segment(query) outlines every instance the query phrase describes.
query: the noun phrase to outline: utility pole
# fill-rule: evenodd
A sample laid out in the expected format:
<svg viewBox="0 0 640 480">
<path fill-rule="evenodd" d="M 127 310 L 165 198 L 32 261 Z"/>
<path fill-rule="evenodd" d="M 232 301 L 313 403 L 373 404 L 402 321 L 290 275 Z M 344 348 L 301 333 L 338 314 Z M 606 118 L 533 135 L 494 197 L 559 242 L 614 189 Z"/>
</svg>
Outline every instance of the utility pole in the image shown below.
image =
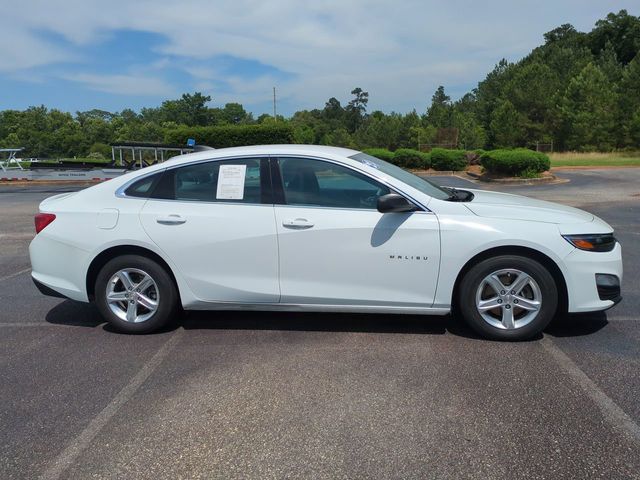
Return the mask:
<svg viewBox="0 0 640 480">
<path fill-rule="evenodd" d="M 274 85 L 273 90 L 273 113 L 274 121 L 277 121 L 276 102 L 276 89 Z"/>
</svg>

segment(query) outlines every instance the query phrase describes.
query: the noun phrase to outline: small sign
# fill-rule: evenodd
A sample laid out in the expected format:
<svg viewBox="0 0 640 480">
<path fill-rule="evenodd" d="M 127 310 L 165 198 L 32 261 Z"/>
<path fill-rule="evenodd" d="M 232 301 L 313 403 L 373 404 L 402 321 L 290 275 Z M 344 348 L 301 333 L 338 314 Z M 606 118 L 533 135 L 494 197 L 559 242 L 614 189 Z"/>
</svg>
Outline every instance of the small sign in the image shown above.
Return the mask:
<svg viewBox="0 0 640 480">
<path fill-rule="evenodd" d="M 361 161 L 363 164 L 376 169 L 379 169 L 378 165 L 372 161 L 365 158 L 364 157 Z"/>
<path fill-rule="evenodd" d="M 191 138 L 190 137 L 187 141 L 187 146 L 189 147 L 193 147 L 197 144 L 196 143 L 195 139 Z"/>
<path fill-rule="evenodd" d="M 222 200 L 239 200 L 243 199 L 244 193 L 244 188 L 246 172 L 246 165 L 221 165 L 219 169 L 219 174 L 217 186 L 216 198 Z"/>
</svg>

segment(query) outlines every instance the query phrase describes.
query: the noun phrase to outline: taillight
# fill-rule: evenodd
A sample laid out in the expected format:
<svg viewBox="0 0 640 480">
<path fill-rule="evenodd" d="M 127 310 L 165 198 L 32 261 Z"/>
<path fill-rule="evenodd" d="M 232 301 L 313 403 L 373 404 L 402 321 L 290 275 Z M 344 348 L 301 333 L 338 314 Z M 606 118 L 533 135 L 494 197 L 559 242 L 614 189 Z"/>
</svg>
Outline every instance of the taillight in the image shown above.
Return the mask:
<svg viewBox="0 0 640 480">
<path fill-rule="evenodd" d="M 55 214 L 47 213 L 40 213 L 35 216 L 35 226 L 36 234 L 40 233 L 41 231 L 56 219 Z"/>
</svg>

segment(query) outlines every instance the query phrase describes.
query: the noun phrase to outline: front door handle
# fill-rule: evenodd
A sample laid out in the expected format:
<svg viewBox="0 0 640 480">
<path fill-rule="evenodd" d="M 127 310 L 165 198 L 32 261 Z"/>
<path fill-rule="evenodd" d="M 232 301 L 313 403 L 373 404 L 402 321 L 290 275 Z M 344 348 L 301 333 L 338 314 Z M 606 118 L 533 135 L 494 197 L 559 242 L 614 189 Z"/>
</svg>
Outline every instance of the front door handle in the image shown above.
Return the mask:
<svg viewBox="0 0 640 480">
<path fill-rule="evenodd" d="M 187 220 L 179 215 L 173 214 L 172 214 L 171 215 L 158 217 L 156 219 L 157 223 L 164 225 L 177 225 L 184 224 Z"/>
<path fill-rule="evenodd" d="M 283 220 L 283 226 L 287 228 L 296 229 L 306 229 L 310 228 L 315 225 L 304 218 L 297 218 L 295 219 Z"/>
</svg>

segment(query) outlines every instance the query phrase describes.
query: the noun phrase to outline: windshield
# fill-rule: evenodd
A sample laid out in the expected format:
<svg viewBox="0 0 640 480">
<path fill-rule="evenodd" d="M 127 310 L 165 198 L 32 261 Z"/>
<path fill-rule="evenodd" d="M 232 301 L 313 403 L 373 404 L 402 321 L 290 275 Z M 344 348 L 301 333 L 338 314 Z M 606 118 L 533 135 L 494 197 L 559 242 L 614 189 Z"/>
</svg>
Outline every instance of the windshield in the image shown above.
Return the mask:
<svg viewBox="0 0 640 480">
<path fill-rule="evenodd" d="M 429 196 L 442 200 L 446 200 L 450 198 L 450 193 L 426 179 L 418 176 L 390 163 L 364 153 L 358 153 L 349 158 L 359 161 L 364 164 L 377 169 L 384 173 L 393 177 Z"/>
</svg>

